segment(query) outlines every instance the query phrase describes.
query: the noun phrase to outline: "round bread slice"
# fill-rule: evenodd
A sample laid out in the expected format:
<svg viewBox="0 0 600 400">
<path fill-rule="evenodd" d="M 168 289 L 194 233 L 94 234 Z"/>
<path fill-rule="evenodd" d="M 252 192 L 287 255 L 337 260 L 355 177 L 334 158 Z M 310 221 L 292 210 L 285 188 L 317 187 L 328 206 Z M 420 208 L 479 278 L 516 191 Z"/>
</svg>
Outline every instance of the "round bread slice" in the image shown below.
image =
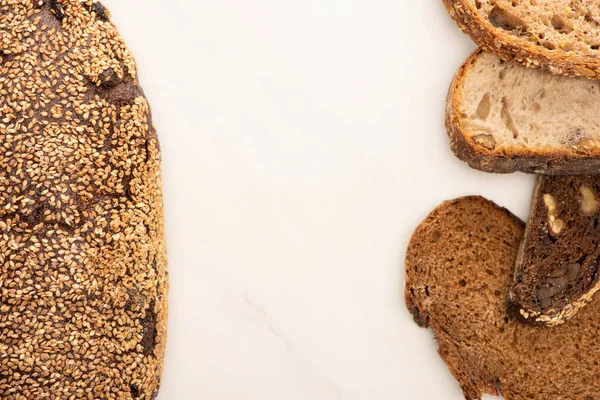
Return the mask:
<svg viewBox="0 0 600 400">
<path fill-rule="evenodd" d="M 0 0 L 0 398 L 7 400 L 53 399 L 60 400 L 91 399 L 149 400 L 156 398 L 160 383 L 166 339 L 168 281 L 166 267 L 159 145 L 149 106 L 138 83 L 136 63 L 101 3 L 81 0 Z"/>
<path fill-rule="evenodd" d="M 483 393 L 503 396 L 507 400 L 531 400 L 566 399 L 591 400 L 600 398 L 600 348 L 597 343 L 600 330 L 600 302 L 593 301 L 566 324 L 551 329 L 522 323 L 507 316 L 506 293 L 512 281 L 514 263 L 524 230 L 524 223 L 506 210 L 480 197 L 465 197 L 445 203 L 432 212 L 414 232 L 407 251 L 405 295 L 406 305 L 420 326 L 431 327 L 439 344 L 438 352 L 459 384 L 467 400 L 480 399 Z"/>
<path fill-rule="evenodd" d="M 460 68 L 449 90 L 446 113 L 446 125 L 452 149 L 458 158 L 466 162 L 473 168 L 487 172 L 508 173 L 517 171 L 540 174 L 590 174 L 600 172 L 600 82 L 583 78 L 571 78 L 550 74 L 541 70 L 528 69 L 516 63 L 506 62 L 491 54 L 478 50 Z"/>
<path fill-rule="evenodd" d="M 500 0 L 444 0 L 445 6 L 456 23 L 465 32 L 480 46 L 486 50 L 497 55 L 506 60 L 518 61 L 527 66 L 541 67 L 553 73 L 597 78 L 600 74 L 600 4 L 592 0 L 538 0 L 522 1 Z"/>
</svg>

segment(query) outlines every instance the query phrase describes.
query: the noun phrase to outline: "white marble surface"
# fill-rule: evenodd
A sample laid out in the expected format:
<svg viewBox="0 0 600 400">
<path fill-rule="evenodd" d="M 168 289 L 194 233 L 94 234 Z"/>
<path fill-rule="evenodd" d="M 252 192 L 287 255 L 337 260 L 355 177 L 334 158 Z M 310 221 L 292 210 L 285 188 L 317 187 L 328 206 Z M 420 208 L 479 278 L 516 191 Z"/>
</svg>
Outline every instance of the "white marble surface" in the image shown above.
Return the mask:
<svg viewBox="0 0 600 400">
<path fill-rule="evenodd" d="M 104 0 L 140 64 L 142 82 L 151 101 L 163 148 L 166 211 L 171 280 L 168 356 L 160 400 L 308 400 L 349 399 L 404 400 L 462 399 L 461 392 L 438 355 L 431 333 L 417 328 L 405 308 L 402 296 L 404 251 L 413 228 L 441 201 L 466 194 L 483 194 L 525 217 L 534 180 L 526 175 L 494 176 L 473 171 L 451 156 L 443 125 L 445 95 L 453 73 L 475 46 L 455 27 L 438 0 Z"/>
</svg>

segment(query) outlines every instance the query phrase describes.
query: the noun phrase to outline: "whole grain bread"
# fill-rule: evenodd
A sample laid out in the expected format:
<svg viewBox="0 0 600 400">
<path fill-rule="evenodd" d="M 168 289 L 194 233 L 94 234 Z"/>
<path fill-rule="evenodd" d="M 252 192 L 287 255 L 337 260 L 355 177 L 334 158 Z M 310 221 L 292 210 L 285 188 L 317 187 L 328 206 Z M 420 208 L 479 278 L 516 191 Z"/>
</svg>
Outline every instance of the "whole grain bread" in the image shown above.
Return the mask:
<svg viewBox="0 0 600 400">
<path fill-rule="evenodd" d="M 460 68 L 450 88 L 447 101 L 446 125 L 452 149 L 458 158 L 466 162 L 473 168 L 488 172 L 505 173 L 517 171 L 541 174 L 587 174 L 600 172 L 600 82 L 583 78 L 571 78 L 549 74 L 543 71 L 524 68 L 518 64 L 503 61 L 494 55 L 478 50 Z"/>
<path fill-rule="evenodd" d="M 576 314 L 592 297 L 599 288 L 600 236 L 600 175 L 584 175 L 580 176 L 539 176 L 534 193 L 531 211 L 515 267 L 515 281 L 509 293 L 509 312 L 524 321 L 549 325 L 559 325 Z"/>
<path fill-rule="evenodd" d="M 416 230 L 412 237 L 407 251 L 405 297 L 407 306 L 420 326 L 431 327 L 439 344 L 438 352 L 461 387 L 467 400 L 480 399 L 483 393 L 503 396 L 507 400 L 591 400 L 600 398 L 600 348 L 597 343 L 600 330 L 600 302 L 594 301 L 582 309 L 567 323 L 551 329 L 523 323 L 508 317 L 506 311 L 506 293 L 512 282 L 514 263 L 525 225 L 509 212 L 480 197 L 467 197 L 445 203 L 432 212 Z"/>
<path fill-rule="evenodd" d="M 83 0 L 0 0 L 0 397 L 7 400 L 52 399 L 155 399 L 159 387 L 165 347 L 168 285 L 166 267 L 159 146 L 149 106 L 139 86 L 135 61 L 110 19 L 110 14 L 100 3 Z"/>
<path fill-rule="evenodd" d="M 541 67 L 553 73 L 596 78 L 600 76 L 600 6 L 596 0 L 553 0 L 543 1 L 539 0 L 523 1 L 501 0 L 444 0 L 445 6 L 456 23 L 465 32 L 480 46 L 486 50 L 497 55 L 506 60 L 518 61 L 527 66 Z"/>
</svg>

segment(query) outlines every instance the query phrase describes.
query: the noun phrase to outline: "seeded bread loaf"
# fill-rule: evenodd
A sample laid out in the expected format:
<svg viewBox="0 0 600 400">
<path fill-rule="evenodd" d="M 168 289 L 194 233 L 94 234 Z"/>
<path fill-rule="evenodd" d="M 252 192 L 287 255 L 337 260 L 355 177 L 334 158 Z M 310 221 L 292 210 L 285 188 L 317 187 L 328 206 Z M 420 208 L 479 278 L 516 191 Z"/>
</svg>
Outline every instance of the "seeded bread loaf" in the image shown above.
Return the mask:
<svg viewBox="0 0 600 400">
<path fill-rule="evenodd" d="M 507 211 L 480 197 L 468 197 L 445 203 L 430 214 L 414 233 L 407 250 L 405 296 L 407 306 L 420 326 L 431 327 L 439 344 L 438 352 L 462 388 L 466 399 L 480 399 L 483 393 L 504 396 L 504 400 L 592 400 L 600 398 L 600 348 L 597 343 L 600 330 L 600 302 L 594 300 L 567 323 L 550 329 L 523 323 L 506 316 L 506 293 L 512 281 L 514 263 L 522 236 L 524 224 Z"/>
<path fill-rule="evenodd" d="M 523 321 L 552 325 L 560 324 L 574 315 L 588 302 L 599 288 L 600 236 L 600 175 L 586 176 L 545 176 L 539 178 L 534 193 L 531 212 L 525 233 L 516 262 L 515 281 L 509 293 L 509 311 Z"/>
<path fill-rule="evenodd" d="M 10 400 L 55 399 L 155 399 L 159 387 L 165 349 L 168 287 L 164 236 L 159 147 L 148 104 L 139 85 L 134 59 L 100 3 L 80 0 L 0 0 L 0 398 Z"/>
<path fill-rule="evenodd" d="M 478 49 L 459 70 L 450 88 L 447 101 L 446 124 L 452 150 L 458 158 L 466 162 L 473 168 L 488 172 L 505 173 L 517 171 L 541 174 L 587 174 L 600 172 L 600 82 L 583 78 L 571 78 L 549 74 L 540 70 L 528 69 L 514 63 L 504 62 L 495 56 Z"/>
<path fill-rule="evenodd" d="M 559 74 L 583 76 L 590 78 L 600 77 L 600 6 L 596 0 L 539 0 L 523 1 L 501 0 L 444 0 L 447 9 L 459 27 L 469 35 L 482 48 L 507 60 L 518 61 L 528 66 L 540 67 Z"/>
</svg>

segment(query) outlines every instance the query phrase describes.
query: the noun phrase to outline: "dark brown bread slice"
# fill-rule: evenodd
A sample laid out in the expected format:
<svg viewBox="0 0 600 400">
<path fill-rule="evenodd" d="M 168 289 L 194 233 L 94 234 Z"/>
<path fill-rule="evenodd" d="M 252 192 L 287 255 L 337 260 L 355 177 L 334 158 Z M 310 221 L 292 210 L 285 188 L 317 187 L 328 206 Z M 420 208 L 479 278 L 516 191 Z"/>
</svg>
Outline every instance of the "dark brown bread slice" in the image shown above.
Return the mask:
<svg viewBox="0 0 600 400">
<path fill-rule="evenodd" d="M 600 192 L 600 175 L 586 176 L 549 176 L 539 177 L 534 193 L 531 212 L 516 263 L 515 282 L 509 293 L 509 311 L 519 318 L 525 321 L 550 325 L 557 325 L 572 317 L 591 300 L 594 293 L 598 290 L 600 253 L 600 202 L 597 197 Z"/>
<path fill-rule="evenodd" d="M 78 399 L 150 400 L 156 397 L 160 383 L 166 339 L 167 291 L 166 253 L 164 236 L 159 144 L 148 104 L 139 85 L 135 61 L 101 3 L 81 0 L 0 0 L 0 396 L 1 400 Z"/>
<path fill-rule="evenodd" d="M 523 323 L 506 316 L 506 293 L 512 281 L 514 263 L 525 225 L 509 212 L 480 197 L 467 197 L 445 203 L 432 212 L 416 230 L 407 249 L 405 297 L 407 306 L 420 326 L 432 328 L 439 343 L 439 354 L 461 386 L 467 399 L 480 399 L 483 393 L 504 395 L 505 400 L 595 400 L 600 398 L 600 347 L 598 341 L 600 330 L 600 303 L 594 300 L 567 323 L 551 329 Z"/>
<path fill-rule="evenodd" d="M 504 59 L 518 61 L 528 66 L 540 67 L 559 74 L 583 76 L 594 78 L 600 76 L 600 6 L 596 0 L 538 0 L 521 1 L 507 0 L 444 0 L 447 9 L 459 27 L 469 35 L 475 42 L 486 50 L 499 56 Z"/>
<path fill-rule="evenodd" d="M 478 50 L 460 68 L 450 88 L 447 101 L 446 125 L 452 149 L 459 159 L 466 161 L 473 168 L 488 172 L 505 173 L 517 171 L 541 174 L 576 174 L 597 173 L 600 169 L 600 82 L 581 78 L 571 78 L 553 75 L 543 71 L 524 68 L 519 64 L 504 62 L 494 55 Z"/>
</svg>

